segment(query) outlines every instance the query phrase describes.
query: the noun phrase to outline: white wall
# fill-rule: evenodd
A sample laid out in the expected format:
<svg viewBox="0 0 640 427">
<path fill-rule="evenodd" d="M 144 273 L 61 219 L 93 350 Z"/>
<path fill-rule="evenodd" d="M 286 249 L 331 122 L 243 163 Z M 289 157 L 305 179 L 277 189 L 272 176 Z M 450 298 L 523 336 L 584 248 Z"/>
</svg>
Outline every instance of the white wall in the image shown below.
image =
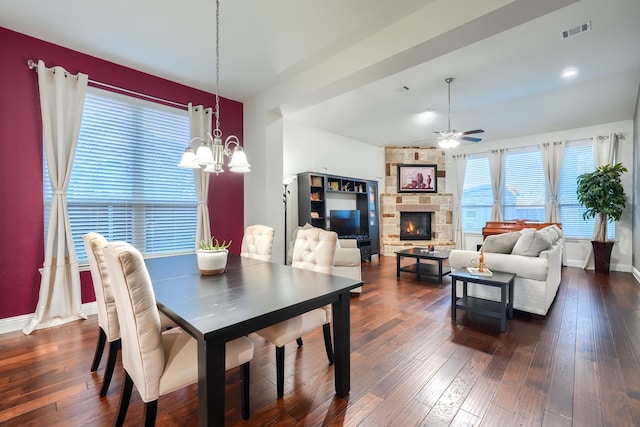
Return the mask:
<svg viewBox="0 0 640 427">
<path fill-rule="evenodd" d="M 454 154 L 468 154 L 484 152 L 498 148 L 510 148 L 525 147 L 555 141 L 566 141 L 584 139 L 600 135 L 604 136 L 614 132 L 623 134 L 626 138 L 620 141 L 619 146 L 618 161 L 622 163 L 630 170 L 624 174 L 622 179 L 625 191 L 631 202 L 633 195 L 633 145 L 634 141 L 633 120 L 603 124 L 587 127 L 534 135 L 510 140 L 488 141 L 477 144 L 463 144 L 454 150 L 447 153 L 447 178 L 446 182 L 447 192 L 456 193 L 455 177 L 455 165 L 450 156 Z M 630 202 L 620 220 L 616 225 L 616 239 L 611 258 L 611 270 L 632 272 L 632 206 Z M 590 240 L 568 239 L 566 243 L 567 265 L 581 267 L 592 252 Z M 477 244 L 482 242 L 482 236 L 478 234 L 466 234 L 464 244 L 464 249 L 475 250 Z M 591 259 L 588 268 L 593 268 L 593 263 Z"/>
<path fill-rule="evenodd" d="M 384 175 L 384 149 L 366 144 L 360 141 L 290 121 L 284 120 L 284 175 L 296 175 L 302 172 L 315 172 L 371 180 L 381 180 Z M 297 180 L 290 185 L 291 192 L 288 203 L 287 234 L 289 240 L 292 230 L 298 225 L 297 202 Z M 355 199 L 346 197 L 342 199 L 338 196 L 328 200 L 329 208 L 340 209 L 355 209 Z M 284 240 L 279 235 L 276 239 Z"/>
</svg>

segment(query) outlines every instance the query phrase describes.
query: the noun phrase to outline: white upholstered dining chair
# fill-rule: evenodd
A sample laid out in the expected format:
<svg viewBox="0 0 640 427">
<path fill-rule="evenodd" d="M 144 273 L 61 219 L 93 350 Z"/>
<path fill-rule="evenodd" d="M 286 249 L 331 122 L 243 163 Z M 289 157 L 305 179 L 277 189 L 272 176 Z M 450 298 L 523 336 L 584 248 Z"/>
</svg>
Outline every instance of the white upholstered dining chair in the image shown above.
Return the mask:
<svg viewBox="0 0 640 427">
<path fill-rule="evenodd" d="M 197 340 L 178 327 L 161 332 L 160 319 L 150 278 L 143 258 L 140 252 L 128 243 L 120 242 L 111 242 L 104 247 L 104 255 L 112 286 L 120 328 L 122 344 L 122 361 L 125 371 L 125 379 L 115 425 L 123 426 L 134 383 L 145 405 L 145 426 L 154 425 L 157 409 L 158 397 L 198 381 Z M 242 415 L 245 420 L 249 418 L 249 362 L 253 356 L 253 342 L 245 336 L 226 343 L 226 370 L 242 365 Z"/>
<path fill-rule="evenodd" d="M 90 372 L 97 371 L 104 349 L 106 342 L 109 342 L 109 351 L 100 394 L 101 398 L 107 394 L 121 344 L 120 335 L 120 330 L 112 288 L 110 279 L 104 258 L 103 249 L 108 243 L 107 239 L 98 232 L 91 232 L 82 236 L 89 263 L 93 286 L 96 299 L 97 313 L 99 328 L 99 336 Z M 162 314 L 160 315 L 161 327 L 164 331 L 176 325 L 168 318 Z"/>
<path fill-rule="evenodd" d="M 275 345 L 276 349 L 277 393 L 278 399 L 284 396 L 284 366 L 285 344 L 296 340 L 299 347 L 303 345 L 301 336 L 322 325 L 327 356 L 331 365 L 334 361 L 330 327 L 330 322 L 332 317 L 331 305 L 327 305 L 255 332 L 263 338 Z M 292 267 L 305 269 L 328 274 L 332 274 L 337 240 L 336 232 L 326 231 L 318 228 L 300 229 L 296 236 L 293 250 Z"/>
<path fill-rule="evenodd" d="M 84 235 L 83 240 L 89 263 L 93 286 L 96 299 L 99 334 L 98 341 L 90 371 L 95 372 L 98 368 L 106 342 L 109 341 L 109 352 L 101 389 L 100 396 L 104 397 L 107 393 L 120 347 L 120 330 L 110 281 L 104 260 L 103 249 L 109 242 L 99 233 L 92 232 Z"/>
<path fill-rule="evenodd" d="M 274 228 L 265 225 L 255 224 L 246 227 L 242 242 L 240 256 L 257 259 L 265 261 L 270 261 L 274 236 Z"/>
</svg>

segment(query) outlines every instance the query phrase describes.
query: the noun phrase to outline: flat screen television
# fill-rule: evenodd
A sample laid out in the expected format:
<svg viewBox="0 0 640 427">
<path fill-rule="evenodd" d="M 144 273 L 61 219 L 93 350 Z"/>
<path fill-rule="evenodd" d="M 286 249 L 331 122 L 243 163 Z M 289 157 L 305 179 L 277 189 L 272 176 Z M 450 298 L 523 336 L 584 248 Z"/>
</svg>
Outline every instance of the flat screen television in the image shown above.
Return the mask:
<svg viewBox="0 0 640 427">
<path fill-rule="evenodd" d="M 360 210 L 330 210 L 329 226 L 330 230 L 336 232 L 339 237 L 350 236 L 352 237 L 360 235 Z"/>
</svg>

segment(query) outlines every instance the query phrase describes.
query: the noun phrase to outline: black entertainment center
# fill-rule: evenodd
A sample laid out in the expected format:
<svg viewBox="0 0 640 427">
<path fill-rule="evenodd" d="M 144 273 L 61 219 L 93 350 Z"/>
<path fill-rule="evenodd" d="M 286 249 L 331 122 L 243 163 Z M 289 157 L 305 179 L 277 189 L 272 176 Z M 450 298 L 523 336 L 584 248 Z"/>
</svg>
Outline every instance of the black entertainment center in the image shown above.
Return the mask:
<svg viewBox="0 0 640 427">
<path fill-rule="evenodd" d="M 298 210 L 299 226 L 307 223 L 320 228 L 335 231 L 340 239 L 356 239 L 361 252 L 362 260 L 371 261 L 371 255 L 380 254 L 379 233 L 379 219 L 377 185 L 376 181 L 307 172 L 298 174 Z M 331 209 L 330 205 L 333 198 L 350 198 L 352 194 L 356 209 Z"/>
</svg>

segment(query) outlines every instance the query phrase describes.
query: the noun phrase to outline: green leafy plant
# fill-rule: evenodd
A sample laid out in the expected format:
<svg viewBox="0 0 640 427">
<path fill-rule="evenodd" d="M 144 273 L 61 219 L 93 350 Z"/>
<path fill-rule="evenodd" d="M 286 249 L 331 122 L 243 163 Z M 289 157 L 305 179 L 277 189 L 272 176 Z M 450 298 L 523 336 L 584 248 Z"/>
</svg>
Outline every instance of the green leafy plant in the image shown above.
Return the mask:
<svg viewBox="0 0 640 427">
<path fill-rule="evenodd" d="M 228 243 L 224 240 L 221 244 L 213 235 L 211 238 L 207 240 L 196 241 L 198 245 L 201 250 L 220 250 L 229 248 L 232 243 L 232 239 Z"/>
<path fill-rule="evenodd" d="M 586 209 L 583 215 L 583 219 L 589 219 L 598 216 L 601 218 L 601 223 L 596 235 L 596 240 L 603 242 L 606 241 L 607 233 L 607 223 L 610 221 L 617 221 L 621 218 L 622 213 L 626 206 L 627 198 L 621 182 L 621 175 L 629 170 L 620 163 L 614 165 L 608 164 L 599 167 L 593 172 L 581 174 L 577 179 L 577 194 L 578 202 Z"/>
</svg>

